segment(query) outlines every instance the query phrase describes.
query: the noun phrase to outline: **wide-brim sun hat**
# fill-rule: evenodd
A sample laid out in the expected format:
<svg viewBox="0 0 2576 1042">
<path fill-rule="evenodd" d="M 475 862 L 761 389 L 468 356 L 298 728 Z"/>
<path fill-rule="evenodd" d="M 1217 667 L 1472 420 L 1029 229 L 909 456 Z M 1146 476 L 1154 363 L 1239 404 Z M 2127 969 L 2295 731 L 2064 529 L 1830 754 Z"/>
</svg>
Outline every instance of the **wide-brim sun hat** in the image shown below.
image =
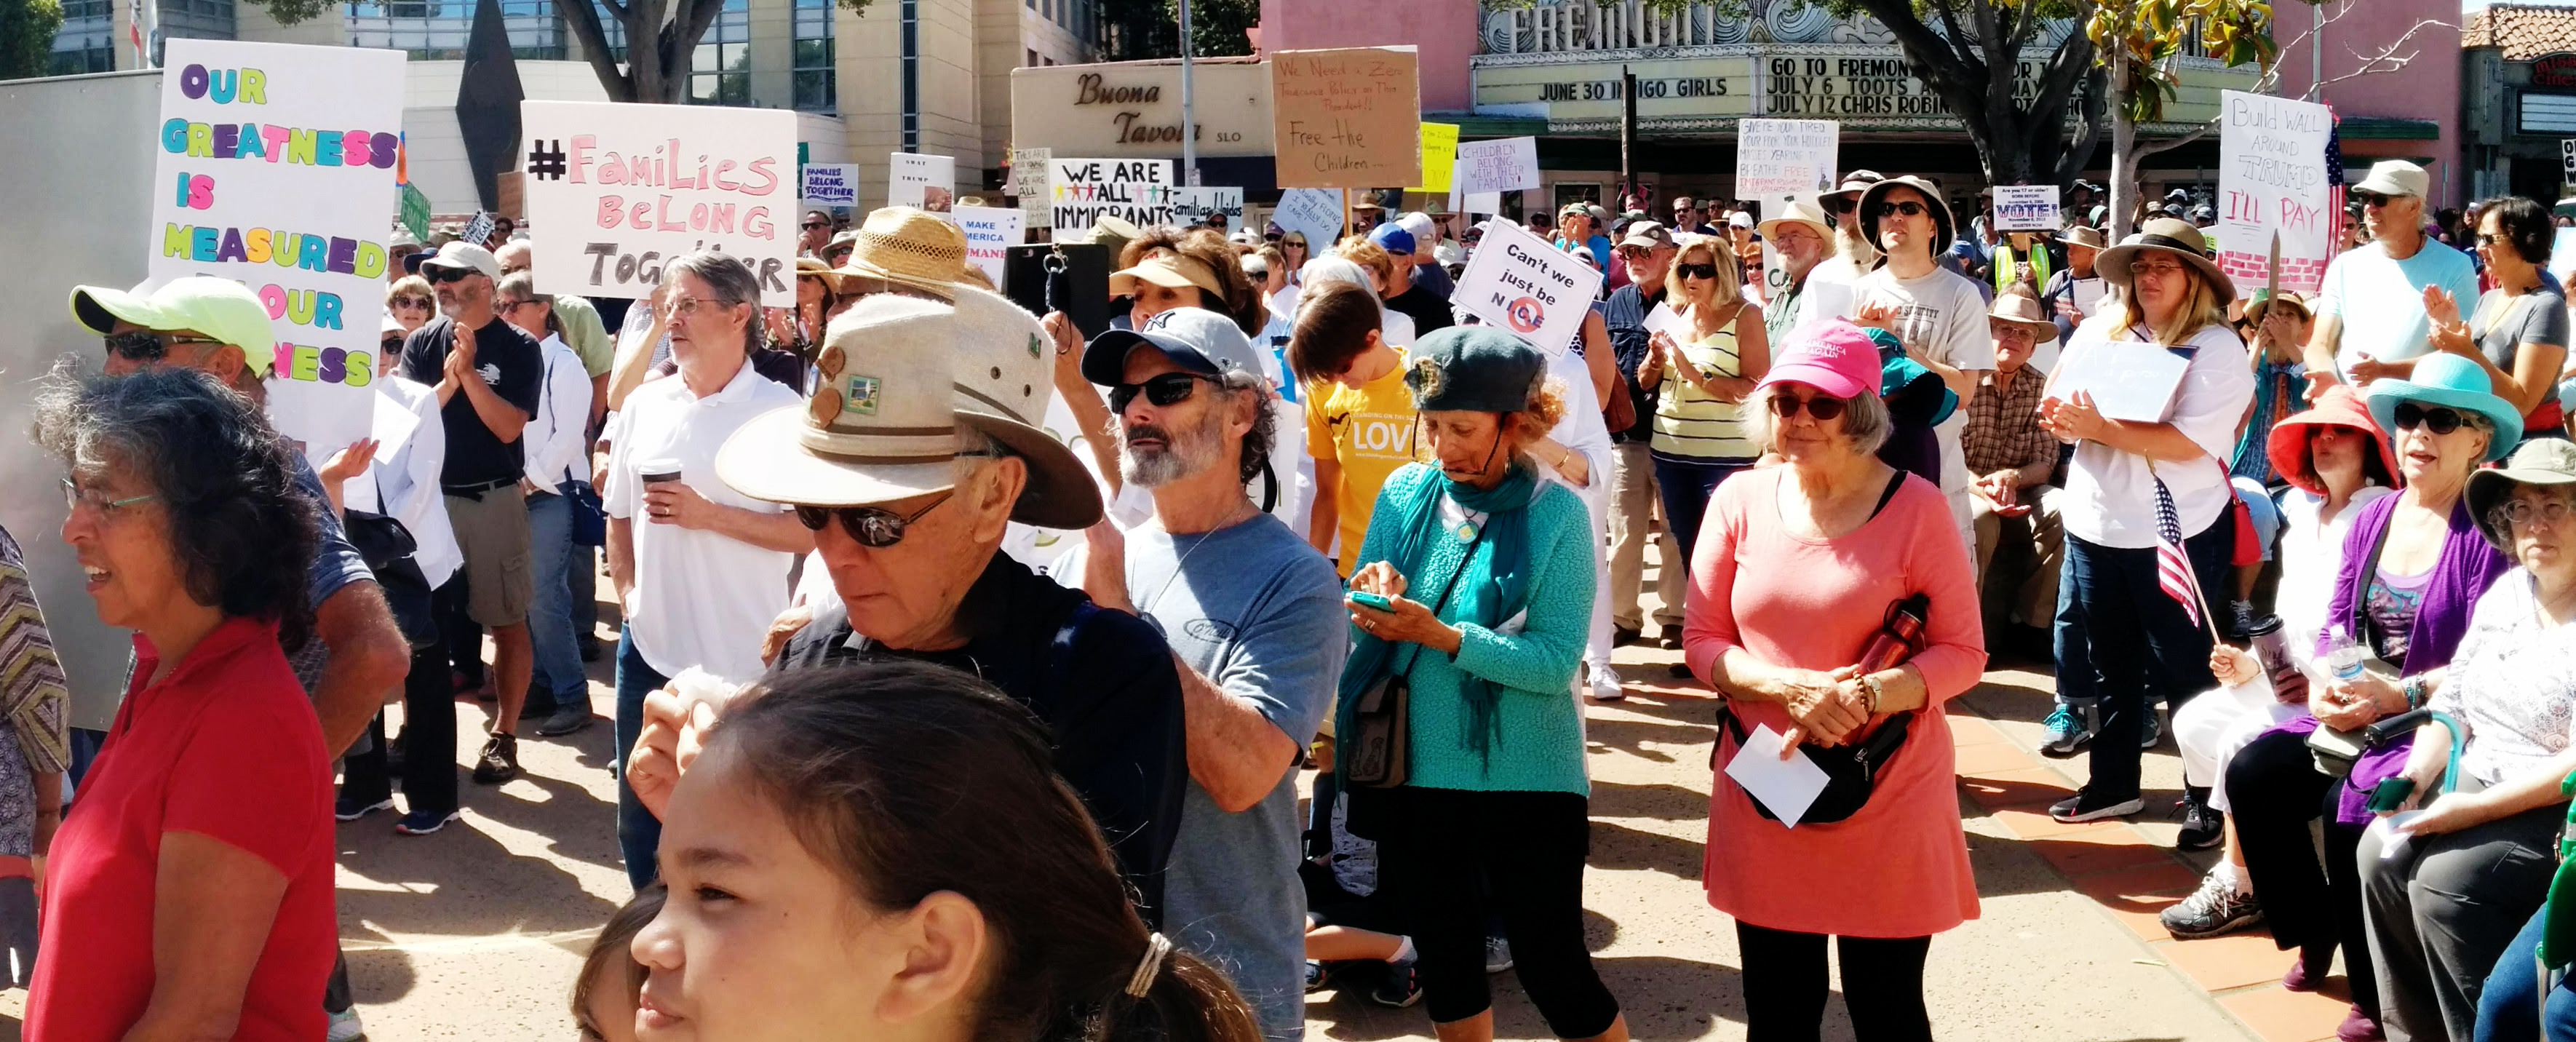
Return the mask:
<svg viewBox="0 0 2576 1042">
<path fill-rule="evenodd" d="M 1996 296 L 1988 314 L 1990 321 L 2001 321 L 2027 328 L 2034 335 L 2034 343 L 2052 342 L 2057 336 L 2057 326 L 2036 300 L 2021 293 L 2003 293 Z"/>
<path fill-rule="evenodd" d="M 2328 493 L 2314 469 L 2311 442 L 2315 427 L 2345 426 L 2365 434 L 2370 440 L 2390 481 L 2401 486 L 2404 479 L 2397 465 L 2388 431 L 2376 420 L 2360 396 L 2347 385 L 2330 385 L 2311 408 L 2278 420 L 2267 436 L 2266 455 L 2275 473 L 2290 484 L 2306 492 L 2321 496 Z"/>
<path fill-rule="evenodd" d="M 1879 350 L 1866 331 L 1847 320 L 1838 318 L 1804 324 L 1793 330 L 1756 389 L 1792 382 L 1808 385 L 1830 396 L 1846 399 L 1879 392 L 1882 370 Z"/>
<path fill-rule="evenodd" d="M 2085 224 L 2076 224 L 2061 231 L 2056 237 L 2058 241 L 2071 248 L 2080 247 L 2096 251 L 2104 249 L 2107 244 L 2102 232 L 2098 229 Z"/>
<path fill-rule="evenodd" d="M 1201 261 L 1168 247 L 1156 247 L 1147 251 L 1134 266 L 1114 272 L 1109 277 L 1110 292 L 1115 296 L 1133 296 L 1140 281 L 1172 289 L 1198 288 L 1221 299 L 1225 293 L 1214 271 Z"/>
<path fill-rule="evenodd" d="M 1798 195 L 1787 198 L 1779 216 L 1757 223 L 1755 230 L 1764 240 L 1774 240 L 1779 227 L 1784 224 L 1795 223 L 1809 226 L 1828 242 L 1833 238 L 1833 228 L 1813 196 Z"/>
<path fill-rule="evenodd" d="M 1869 187 L 1885 179 L 1882 175 L 1873 170 L 1863 169 L 1855 169 L 1844 174 L 1834 190 L 1819 194 L 1829 196 L 1856 196 L 1867 191 Z"/>
<path fill-rule="evenodd" d="M 2132 284 L 2129 265 L 2140 252 L 2150 250 L 2174 254 L 2192 266 L 2210 286 L 2215 302 L 2222 306 L 2235 299 L 2234 282 L 2209 255 L 2206 234 L 2200 229 L 2180 219 L 2160 218 L 2146 222 L 2141 229 L 2117 245 L 2102 251 L 2095 261 L 2096 271 L 2115 286 L 2128 287 Z"/>
<path fill-rule="evenodd" d="M 2536 438 L 2522 444 L 2501 467 L 2476 470 L 2467 480 L 2464 496 L 2474 522 L 2490 544 L 2510 558 L 2514 554 L 2511 530 L 2493 525 L 2489 513 L 2510 496 L 2514 487 L 2521 484 L 2564 486 L 2576 483 L 2576 442 L 2555 438 Z"/>
<path fill-rule="evenodd" d="M 149 281 L 130 290 L 93 286 L 75 286 L 69 297 L 70 312 L 83 327 L 102 336 L 109 334 L 119 320 L 147 330 L 162 332 L 192 331 L 242 350 L 249 369 L 264 379 L 273 364 L 277 336 L 267 309 L 255 293 L 237 281 L 213 276 L 186 276 L 147 290 Z"/>
<path fill-rule="evenodd" d="M 1957 236 L 1951 212 L 1936 186 L 1919 177 L 1906 175 L 1878 181 L 1861 194 L 1857 214 L 1864 237 L 1872 247 L 1883 253 L 1887 252 L 1882 243 L 1878 220 L 1872 216 L 1875 208 L 1895 189 L 1904 188 L 1914 190 L 1926 205 L 1935 225 L 1934 236 L 1928 245 L 1930 256 L 1938 257 Z"/>
<path fill-rule="evenodd" d="M 852 253 L 833 275 L 874 278 L 932 292 L 946 299 L 964 276 L 968 251 L 962 229 L 925 210 L 912 207 L 885 207 L 872 211 L 853 235 Z"/>
<path fill-rule="evenodd" d="M 2365 397 L 2373 421 L 2394 440 L 2399 432 L 2394 416 L 2398 404 L 2411 401 L 2423 406 L 2438 406 L 2476 413 L 2487 419 L 2495 429 L 2483 461 L 2488 463 L 2506 457 L 2521 440 L 2523 432 L 2522 416 L 2508 402 L 2492 393 L 2492 383 L 2482 366 L 2458 355 L 2438 352 L 2417 358 L 2410 379 L 2381 378 L 2368 385 Z"/>
</svg>

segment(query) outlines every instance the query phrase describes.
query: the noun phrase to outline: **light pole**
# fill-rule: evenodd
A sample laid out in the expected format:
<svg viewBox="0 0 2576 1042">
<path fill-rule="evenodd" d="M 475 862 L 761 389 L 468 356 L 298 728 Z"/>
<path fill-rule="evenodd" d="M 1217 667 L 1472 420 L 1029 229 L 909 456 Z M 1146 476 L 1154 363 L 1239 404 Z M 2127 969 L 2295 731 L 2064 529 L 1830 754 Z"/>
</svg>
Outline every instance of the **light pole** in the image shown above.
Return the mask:
<svg viewBox="0 0 2576 1042">
<path fill-rule="evenodd" d="M 1190 9 L 1190 0 L 1177 0 L 1180 52 L 1181 94 L 1182 175 L 1185 185 L 1196 188 L 1200 183 L 1199 171 L 1195 164 L 1195 137 L 1193 116 Z"/>
</svg>

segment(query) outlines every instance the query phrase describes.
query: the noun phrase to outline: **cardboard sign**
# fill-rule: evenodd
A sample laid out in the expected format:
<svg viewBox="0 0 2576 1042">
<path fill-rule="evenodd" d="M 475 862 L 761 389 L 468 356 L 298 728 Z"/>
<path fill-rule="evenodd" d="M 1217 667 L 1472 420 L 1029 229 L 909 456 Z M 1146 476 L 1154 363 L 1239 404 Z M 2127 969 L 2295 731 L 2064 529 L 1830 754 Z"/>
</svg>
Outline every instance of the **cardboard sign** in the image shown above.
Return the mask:
<svg viewBox="0 0 2576 1042">
<path fill-rule="evenodd" d="M 2059 187 L 2053 185 L 1997 185 L 1992 188 L 1997 231 L 2056 230 L 2060 225 Z"/>
<path fill-rule="evenodd" d="M 1339 240 L 1345 225 L 1344 193 L 1337 189 L 1290 189 L 1284 192 L 1270 219 L 1285 231 L 1303 233 L 1309 248 L 1309 258 L 1319 256 Z"/>
<path fill-rule="evenodd" d="M 808 202 L 826 205 L 857 206 L 858 167 L 854 164 L 813 164 L 804 167 L 801 197 Z"/>
<path fill-rule="evenodd" d="M 959 206 L 951 209 L 945 216 L 966 235 L 968 261 L 984 271 L 997 288 L 1004 285 L 1006 252 L 1008 247 L 1020 245 L 1024 237 L 1025 211 L 1013 208 Z"/>
<path fill-rule="evenodd" d="M 549 232 L 532 238 L 535 287 L 544 293 L 642 299 L 659 283 L 666 260 L 701 248 L 724 252 L 748 262 L 758 279 L 763 306 L 794 306 L 793 260 L 797 241 L 796 117 L 793 111 L 628 103 L 527 101 L 522 104 L 530 224 Z"/>
<path fill-rule="evenodd" d="M 1220 217 L 1227 229 L 1242 228 L 1245 202 L 1244 188 L 1236 187 L 1185 187 L 1173 189 L 1173 221 L 1186 227 L 1203 223 L 1212 215 Z"/>
<path fill-rule="evenodd" d="M 1494 326 L 1518 334 L 1552 357 L 1568 350 L 1602 284 L 1603 274 L 1509 221 L 1486 221 L 1482 242 L 1460 276 L 1452 302 Z"/>
<path fill-rule="evenodd" d="M 1746 119 L 1740 120 L 1735 196 L 1744 199 L 1776 199 L 1795 194 L 1831 191 L 1835 185 L 1839 124 L 1829 120 Z"/>
<path fill-rule="evenodd" d="M 1541 185 L 1534 137 L 1520 137 L 1462 143 L 1457 146 L 1452 178 L 1452 190 L 1463 195 L 1538 189 Z"/>
<path fill-rule="evenodd" d="M 1167 160 L 1103 159 L 1051 159 L 1052 210 L 1050 226 L 1069 233 L 1089 229 L 1103 216 L 1115 216 L 1141 227 L 1173 223 L 1175 161 Z"/>
<path fill-rule="evenodd" d="M 1459 126 L 1453 124 L 1421 123 L 1422 182 L 1408 187 L 1406 191 L 1438 194 L 1449 192 L 1458 144 Z"/>
<path fill-rule="evenodd" d="M 200 274 L 240 281 L 259 297 L 272 319 L 273 342 L 245 346 L 270 362 L 267 411 L 276 427 L 318 464 L 369 433 L 377 394 L 372 385 L 399 362 L 378 355 L 389 237 L 386 203 L 396 198 L 403 106 L 401 51 L 175 38 L 168 41 L 158 122 L 152 125 L 157 172 L 148 208 L 148 285 Z"/>
<path fill-rule="evenodd" d="M 2275 232 L 2280 245 L 2279 288 L 2312 295 L 2318 291 L 2331 251 L 2328 241 L 2341 216 L 2328 211 L 2331 187 L 2326 178 L 2325 146 L 2333 125 L 2331 111 L 2324 105 L 2227 90 L 2220 105 L 2221 163 L 2215 232 L 2220 266 L 2232 277 L 2240 297 L 2264 286 L 2271 275 L 2270 258 Z"/>
<path fill-rule="evenodd" d="M 889 158 L 889 205 L 915 207 L 935 212 L 947 212 L 954 204 L 954 158 L 949 156 L 892 153 Z"/>
<path fill-rule="evenodd" d="M 1410 46 L 1278 51 L 1271 55 L 1276 181 L 1280 187 L 1363 188 L 1414 184 L 1422 179 L 1418 50 Z"/>
</svg>

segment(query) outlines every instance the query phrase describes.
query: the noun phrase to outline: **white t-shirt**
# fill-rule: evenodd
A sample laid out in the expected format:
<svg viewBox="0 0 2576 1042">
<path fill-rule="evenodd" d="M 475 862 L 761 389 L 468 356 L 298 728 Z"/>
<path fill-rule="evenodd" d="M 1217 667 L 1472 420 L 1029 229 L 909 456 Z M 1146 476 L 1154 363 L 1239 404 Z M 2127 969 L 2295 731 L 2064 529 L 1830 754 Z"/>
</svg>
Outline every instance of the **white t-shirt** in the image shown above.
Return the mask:
<svg viewBox="0 0 2576 1042">
<path fill-rule="evenodd" d="M 1945 365 L 1974 374 L 1996 368 L 1986 303 L 1975 282 L 1936 265 L 1930 273 L 1913 279 L 1900 279 L 1886 266 L 1869 273 L 1854 286 L 1855 309 L 1884 304 L 1896 308 L 1899 337 Z M 1970 412 L 1964 399 L 1948 418 L 1934 428 L 1940 454 L 1941 488 L 1949 500 L 1957 524 L 1973 541 L 1973 524 L 1968 491 L 1971 483 L 1960 438 Z"/>
<path fill-rule="evenodd" d="M 2431 352 L 2429 318 L 2422 302 L 2422 290 L 2429 285 L 2440 285 L 2453 296 L 2464 312 L 2473 310 L 2480 294 L 2475 269 L 2468 256 L 2429 237 L 2414 255 L 2400 262 L 2390 257 L 2384 244 L 2374 241 L 2334 257 L 2324 274 L 2318 313 L 2339 316 L 2343 324 L 2336 354 L 2338 369 L 2347 371 L 2352 360 L 2364 356 L 2386 361 L 2410 360 Z"/>
<path fill-rule="evenodd" d="M 391 406 L 414 413 L 412 432 L 393 452 L 378 455 L 370 465 L 376 497 L 375 512 L 398 519 L 412 535 L 416 546 L 413 558 L 433 588 L 444 584 L 462 566 L 463 556 L 448 516 L 439 480 L 445 453 L 445 431 L 435 390 L 429 387 L 389 373 L 381 374 L 375 386 Z M 367 505 L 354 501 L 350 504 L 365 509 Z"/>
<path fill-rule="evenodd" d="M 2282 621 L 2285 646 L 2291 660 L 2304 668 L 2314 655 L 2318 635 L 2324 630 L 2334 588 L 2341 568 L 2345 538 L 2361 507 L 2394 491 L 2389 487 L 2369 486 L 2356 490 L 2332 522 L 2319 522 L 2324 498 L 2292 487 L 2279 502 L 2283 523 L 2277 554 L 2282 571 L 2276 597 L 2276 613 Z"/>
<path fill-rule="evenodd" d="M 2062 522 L 2066 532 L 2102 547 L 2149 548 L 2157 543 L 2154 481 L 2161 476 L 2173 500 L 2181 536 L 2188 539 L 2218 520 L 2235 495 L 2222 462 L 2233 453 L 2237 426 L 2253 397 L 2255 382 L 2242 341 L 2227 326 L 2211 323 L 2194 334 L 2185 345 L 2196 349 L 2163 419 L 2204 451 L 2206 457 L 2149 465 L 2147 458 L 2091 441 L 2079 442 L 2070 466 Z M 2086 322 L 2075 333 L 2057 373 L 2078 371 L 2089 352 L 2119 350 L 2165 350 L 2128 331 L 2116 343 L 2105 339 L 2114 320 L 2107 316 Z"/>
<path fill-rule="evenodd" d="M 633 520 L 634 588 L 626 623 L 646 664 L 667 677 L 693 665 L 734 684 L 755 680 L 765 671 L 758 652 L 767 627 L 788 604 L 787 576 L 795 555 L 764 549 L 709 531 L 687 529 L 642 517 L 641 462 L 671 459 L 681 463 L 681 481 L 712 503 L 768 513 L 784 512 L 788 507 L 743 496 L 717 477 L 713 464 L 718 450 L 735 431 L 763 413 L 802 405 L 796 392 L 755 372 L 747 360 L 723 389 L 704 399 L 691 394 L 683 377 L 649 381 L 630 395 L 609 434 L 613 447 L 602 494 L 609 517 Z"/>
<path fill-rule="evenodd" d="M 552 492 L 568 477 L 587 480 L 588 467 L 583 464 L 592 385 L 579 357 L 559 335 L 549 334 L 541 345 L 545 377 L 541 384 L 539 404 L 525 432 L 525 477 L 540 490 Z"/>
<path fill-rule="evenodd" d="M 1854 288 L 1872 269 L 1837 252 L 1812 268 L 1800 291 L 1799 313 L 1793 327 L 1829 318 L 1851 319 L 1855 310 Z"/>
</svg>

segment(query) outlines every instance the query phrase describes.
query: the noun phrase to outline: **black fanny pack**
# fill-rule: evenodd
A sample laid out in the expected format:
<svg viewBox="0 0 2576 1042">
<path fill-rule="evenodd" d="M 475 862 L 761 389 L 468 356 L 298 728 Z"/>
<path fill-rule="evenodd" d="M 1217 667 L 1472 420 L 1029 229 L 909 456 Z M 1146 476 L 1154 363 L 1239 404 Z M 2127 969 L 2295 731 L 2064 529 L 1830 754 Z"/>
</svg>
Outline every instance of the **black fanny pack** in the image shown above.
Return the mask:
<svg viewBox="0 0 2576 1042">
<path fill-rule="evenodd" d="M 1828 776 L 1827 785 L 1799 820 L 1800 825 L 1843 821 L 1864 808 L 1874 791 L 1877 776 L 1905 744 L 1915 712 L 1893 715 L 1859 744 L 1839 747 L 1799 746 L 1798 751 Z M 1731 706 L 1721 706 L 1718 712 L 1719 721 L 1739 751 L 1746 741 L 1746 731 Z M 1756 811 L 1768 821 L 1780 818 L 1757 798 L 1751 798 Z M 1722 769 L 1716 755 L 1712 756 L 1713 767 Z"/>
</svg>

